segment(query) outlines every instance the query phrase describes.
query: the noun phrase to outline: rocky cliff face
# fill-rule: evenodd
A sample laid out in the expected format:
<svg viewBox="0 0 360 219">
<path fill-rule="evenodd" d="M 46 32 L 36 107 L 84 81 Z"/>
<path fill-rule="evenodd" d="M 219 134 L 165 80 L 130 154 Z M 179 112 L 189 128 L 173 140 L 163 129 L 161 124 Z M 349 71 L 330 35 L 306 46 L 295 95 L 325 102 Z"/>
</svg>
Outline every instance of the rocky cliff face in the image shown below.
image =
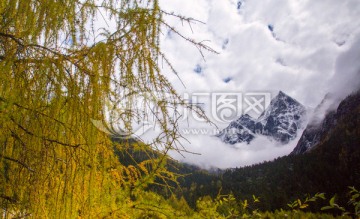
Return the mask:
<svg viewBox="0 0 360 219">
<path fill-rule="evenodd" d="M 335 110 L 328 112 L 324 119 L 320 123 L 314 124 L 310 123 L 306 128 L 303 133 L 297 145 L 294 149 L 291 154 L 302 154 L 307 152 L 311 150 L 317 146 L 322 140 L 328 138 L 331 134 L 333 129 L 337 126 L 338 120 L 354 112 L 354 108 L 355 109 L 360 106 L 360 91 L 354 94 L 349 96 L 341 102 Z M 321 107 L 321 103 L 318 107 L 319 108 Z"/>
</svg>

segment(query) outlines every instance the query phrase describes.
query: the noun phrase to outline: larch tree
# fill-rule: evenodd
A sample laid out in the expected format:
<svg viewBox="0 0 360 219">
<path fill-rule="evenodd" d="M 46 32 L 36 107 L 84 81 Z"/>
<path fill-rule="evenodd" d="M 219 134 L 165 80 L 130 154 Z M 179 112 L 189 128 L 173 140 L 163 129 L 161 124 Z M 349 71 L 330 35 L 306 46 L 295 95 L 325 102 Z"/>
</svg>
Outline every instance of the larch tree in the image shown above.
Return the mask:
<svg viewBox="0 0 360 219">
<path fill-rule="evenodd" d="M 0 195 L 1 217 L 8 218 L 16 217 L 47 218 L 100 218 L 105 217 L 134 218 L 136 214 L 143 214 L 156 208 L 148 200 L 160 198 L 151 193 L 144 193 L 144 187 L 154 182 L 156 178 L 175 180 L 176 176 L 165 168 L 166 154 L 170 149 L 181 150 L 176 143 L 181 136 L 177 130 L 176 107 L 180 105 L 187 106 L 173 88 L 162 72 L 162 63 L 167 64 L 169 70 L 177 73 L 161 50 L 159 38 L 163 27 L 169 29 L 193 44 L 200 50 L 212 50 L 205 45 L 184 36 L 166 22 L 163 16 L 173 16 L 185 22 L 194 22 L 192 19 L 161 11 L 158 0 L 0 0 Z M 146 160 L 134 166 L 126 166 L 120 163 L 114 151 L 114 147 L 121 149 L 129 146 L 124 142 L 114 145 L 107 134 L 98 129 L 92 121 L 106 121 L 108 116 L 104 108 L 110 102 L 115 116 L 124 124 L 124 131 L 132 133 L 131 124 L 154 102 L 154 98 L 144 98 L 139 105 L 136 95 L 144 93 L 156 96 L 156 112 L 152 112 L 162 131 L 152 144 L 143 147 L 161 148 L 161 156 Z M 97 19 L 116 24 L 96 29 Z"/>
</svg>

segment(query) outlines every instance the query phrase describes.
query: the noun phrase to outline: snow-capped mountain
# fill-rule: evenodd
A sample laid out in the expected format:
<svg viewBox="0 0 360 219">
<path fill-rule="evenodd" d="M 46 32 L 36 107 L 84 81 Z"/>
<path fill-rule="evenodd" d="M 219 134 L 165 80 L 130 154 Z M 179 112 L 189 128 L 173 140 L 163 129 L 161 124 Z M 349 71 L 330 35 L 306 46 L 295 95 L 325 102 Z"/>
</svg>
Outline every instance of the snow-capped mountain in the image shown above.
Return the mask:
<svg viewBox="0 0 360 219">
<path fill-rule="evenodd" d="M 298 130 L 304 128 L 306 117 L 306 108 L 301 104 L 281 91 L 280 91 L 276 97 L 271 102 L 267 109 L 256 119 L 246 114 L 241 116 L 240 118 L 230 123 L 228 127 L 221 131 L 217 136 L 222 139 L 225 143 L 234 144 L 244 142 L 250 143 L 258 135 L 263 135 L 282 143 L 285 144 L 296 138 Z"/>
</svg>

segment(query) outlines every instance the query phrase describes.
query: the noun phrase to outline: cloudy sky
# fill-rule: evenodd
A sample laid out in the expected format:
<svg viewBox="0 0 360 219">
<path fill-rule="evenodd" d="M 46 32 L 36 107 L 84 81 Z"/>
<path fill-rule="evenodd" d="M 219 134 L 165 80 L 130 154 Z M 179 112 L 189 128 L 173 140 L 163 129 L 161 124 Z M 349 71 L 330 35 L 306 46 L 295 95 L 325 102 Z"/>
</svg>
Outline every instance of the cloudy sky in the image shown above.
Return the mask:
<svg viewBox="0 0 360 219">
<path fill-rule="evenodd" d="M 171 24 L 190 37 L 199 41 L 207 39 L 207 44 L 219 52 L 219 56 L 205 52 L 205 61 L 194 47 L 170 32 L 164 33 L 163 47 L 179 72 L 182 79 L 186 85 L 186 90 L 174 75 L 170 76 L 178 91 L 275 91 L 281 90 L 308 106 L 316 106 L 323 97 L 329 90 L 329 80 L 335 74 L 336 62 L 341 54 L 349 50 L 359 37 L 360 29 L 360 3 L 356 0 L 337 1 L 333 0 L 312 1 L 300 0 L 255 0 L 238 2 L 234 0 L 199 0 L 189 1 L 177 0 L 167 1 L 163 0 L 162 7 L 168 11 L 185 15 L 202 21 L 206 24 L 192 24 L 192 31 L 187 24 L 183 24 L 175 19 L 169 19 Z M 198 65 L 201 69 L 200 74 L 194 71 Z M 227 84 L 224 79 L 231 79 Z"/>
<path fill-rule="evenodd" d="M 314 108 L 327 93 L 331 92 L 342 97 L 359 86 L 360 52 L 360 4 L 358 0 L 323 0 L 319 1 L 301 0 L 184 0 L 161 0 L 162 9 L 171 12 L 194 18 L 203 22 L 189 25 L 171 17 L 167 18 L 168 22 L 182 33 L 198 41 L 203 41 L 220 53 L 215 54 L 204 51 L 204 59 L 195 47 L 182 39 L 174 33 L 164 29 L 161 41 L 163 49 L 178 72 L 185 85 L 185 88 L 174 74 L 166 74 L 180 93 L 195 93 L 238 92 L 242 93 L 255 92 L 269 92 L 274 96 L 280 89 L 309 108 Z M 202 155 L 184 154 L 185 158 L 177 154 L 172 154 L 176 159 L 206 167 L 231 167 L 247 165 L 271 159 L 290 153 L 296 144 L 296 140 L 285 146 L 281 146 L 266 139 L 258 139 L 249 145 L 239 145 L 232 147 L 225 145 L 217 139 L 205 134 L 187 134 L 184 143 L 187 149 Z M 204 126 L 195 122 L 183 123 L 183 128 L 198 128 Z M 205 106 L 211 106 L 211 98 L 202 100 Z M 221 129 L 228 124 L 218 124 Z"/>
</svg>

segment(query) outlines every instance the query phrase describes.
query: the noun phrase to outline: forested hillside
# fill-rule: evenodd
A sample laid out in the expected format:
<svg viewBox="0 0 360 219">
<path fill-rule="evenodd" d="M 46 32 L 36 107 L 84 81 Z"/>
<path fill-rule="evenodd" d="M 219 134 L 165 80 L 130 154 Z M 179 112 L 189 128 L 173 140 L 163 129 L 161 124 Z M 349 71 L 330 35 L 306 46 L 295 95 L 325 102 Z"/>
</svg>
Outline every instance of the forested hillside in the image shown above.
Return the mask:
<svg viewBox="0 0 360 219">
<path fill-rule="evenodd" d="M 320 143 L 313 148 L 310 152 L 299 155 L 292 155 L 280 158 L 273 161 L 247 167 L 227 170 L 222 176 L 223 188 L 223 192 L 233 192 L 236 197 L 248 199 L 254 194 L 263 200 L 258 206 L 264 210 L 272 210 L 280 208 L 291 202 L 308 194 L 314 194 L 318 192 L 324 192 L 329 198 L 337 193 L 337 199 L 341 204 L 346 205 L 348 198 L 348 186 L 360 187 L 360 96 L 359 92 L 348 97 L 341 102 L 335 114 L 337 121 L 335 127 L 321 139 Z"/>
</svg>

